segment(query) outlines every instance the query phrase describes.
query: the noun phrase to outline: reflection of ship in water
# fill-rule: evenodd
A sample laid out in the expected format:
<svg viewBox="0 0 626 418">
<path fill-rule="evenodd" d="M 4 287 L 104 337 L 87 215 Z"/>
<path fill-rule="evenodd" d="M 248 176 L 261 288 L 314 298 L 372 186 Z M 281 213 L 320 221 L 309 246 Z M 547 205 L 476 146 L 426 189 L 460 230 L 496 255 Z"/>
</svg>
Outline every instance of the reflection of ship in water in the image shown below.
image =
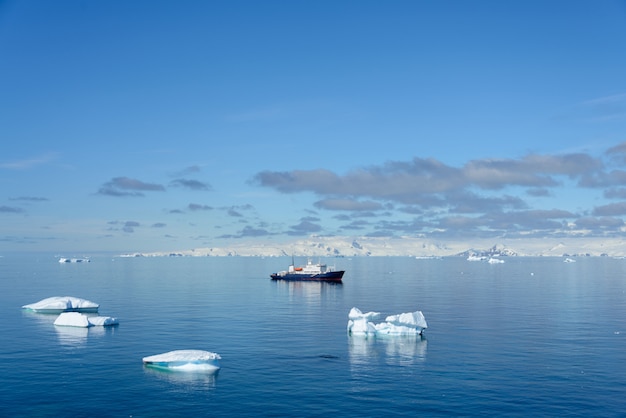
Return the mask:
<svg viewBox="0 0 626 418">
<path fill-rule="evenodd" d="M 287 293 L 290 299 L 297 299 L 305 302 L 306 303 L 316 302 L 325 299 L 331 299 L 341 293 L 343 284 L 340 282 L 304 281 L 286 281 L 279 280 L 271 282 L 277 287 L 279 292 Z"/>
<path fill-rule="evenodd" d="M 371 338 L 360 336 L 352 336 L 348 337 L 349 351 L 349 358 L 353 371 L 357 371 L 362 368 L 367 369 L 374 365 L 381 364 L 385 364 L 401 366 L 406 366 L 422 362 L 425 360 L 427 349 L 427 341 L 425 337 L 421 335 L 403 335 L 401 336 L 387 336 Z"/>
<path fill-rule="evenodd" d="M 215 389 L 219 372 L 205 373 L 207 372 L 187 372 L 173 371 L 164 369 L 160 369 L 144 366 L 144 372 L 154 377 L 172 384 L 175 384 L 195 389 L 208 390 Z"/>
</svg>

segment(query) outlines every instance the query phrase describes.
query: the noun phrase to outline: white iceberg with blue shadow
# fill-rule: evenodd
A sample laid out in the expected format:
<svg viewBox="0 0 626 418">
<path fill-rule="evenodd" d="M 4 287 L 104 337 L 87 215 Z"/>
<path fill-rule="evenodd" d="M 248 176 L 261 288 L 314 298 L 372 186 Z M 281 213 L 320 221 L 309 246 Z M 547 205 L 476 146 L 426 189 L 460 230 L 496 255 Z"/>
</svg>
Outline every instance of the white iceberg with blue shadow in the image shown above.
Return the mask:
<svg viewBox="0 0 626 418">
<path fill-rule="evenodd" d="M 31 304 L 23 305 L 22 308 L 41 313 L 51 313 L 74 312 L 93 313 L 98 312 L 99 304 L 85 299 L 70 296 L 54 297 L 50 297 Z"/>
<path fill-rule="evenodd" d="M 392 336 L 413 335 L 422 335 L 423 331 L 427 328 L 427 323 L 422 312 L 418 311 L 387 316 L 384 322 L 375 323 L 374 321 L 380 319 L 380 313 L 376 312 L 370 312 L 364 313 L 354 306 L 349 312 L 347 330 L 349 335 L 372 336 L 379 336 L 388 335 Z"/>
<path fill-rule="evenodd" d="M 221 368 L 220 364 L 221 356 L 217 353 L 201 350 L 176 350 L 142 358 L 143 362 L 146 366 L 174 371 L 195 372 L 216 372 Z"/>
<path fill-rule="evenodd" d="M 105 316 L 90 316 L 77 312 L 62 312 L 54 322 L 54 325 L 59 326 L 75 327 L 86 328 L 94 326 L 109 326 L 118 325 L 119 323 L 116 318 Z"/>
</svg>

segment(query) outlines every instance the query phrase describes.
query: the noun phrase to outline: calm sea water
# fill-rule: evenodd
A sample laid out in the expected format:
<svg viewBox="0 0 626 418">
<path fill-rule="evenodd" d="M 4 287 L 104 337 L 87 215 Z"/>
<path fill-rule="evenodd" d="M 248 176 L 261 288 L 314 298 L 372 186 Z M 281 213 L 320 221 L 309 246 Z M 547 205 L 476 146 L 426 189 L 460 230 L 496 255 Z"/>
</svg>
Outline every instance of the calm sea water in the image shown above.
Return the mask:
<svg viewBox="0 0 626 418">
<path fill-rule="evenodd" d="M 509 258 L 497 265 L 454 258 L 420 260 L 411 258 L 341 258 L 325 261 L 347 271 L 342 284 L 272 282 L 267 274 L 287 267 L 289 258 L 127 258 L 95 257 L 87 264 L 60 264 L 52 255 L 5 256 L 0 258 L 0 319 L 2 327 L 0 387 L 0 416 L 15 417 L 307 416 L 626 416 L 626 260 L 607 258 L 581 258 L 575 263 L 564 263 L 562 258 Z M 352 307 L 388 315 L 422 309 L 429 325 L 423 338 L 366 339 L 346 336 L 347 314 Z M 20 307 L 49 296 L 78 296 L 100 303 L 100 315 L 119 317 L 120 325 L 114 328 L 68 329 L 53 326 L 54 316 L 24 312 Z M 177 349 L 199 349 L 218 352 L 222 357 L 222 368 L 217 375 L 169 373 L 143 367 L 142 357 Z"/>
</svg>

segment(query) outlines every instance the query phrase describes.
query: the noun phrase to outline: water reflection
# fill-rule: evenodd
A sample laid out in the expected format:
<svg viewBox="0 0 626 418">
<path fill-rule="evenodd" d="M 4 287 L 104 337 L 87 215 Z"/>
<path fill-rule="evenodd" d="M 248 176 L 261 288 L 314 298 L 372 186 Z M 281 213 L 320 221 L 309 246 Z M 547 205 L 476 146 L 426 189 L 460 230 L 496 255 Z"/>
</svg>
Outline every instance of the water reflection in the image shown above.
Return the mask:
<svg viewBox="0 0 626 418">
<path fill-rule="evenodd" d="M 293 281 L 273 280 L 279 292 L 287 294 L 290 300 L 298 300 L 307 303 L 317 302 L 323 299 L 332 298 L 342 290 L 343 283 L 329 282 L 303 281 Z"/>
<path fill-rule="evenodd" d="M 89 332 L 88 328 L 77 327 L 55 326 L 55 330 L 60 343 L 64 345 L 75 347 L 85 345 Z"/>
<path fill-rule="evenodd" d="M 387 337 L 378 339 L 384 343 L 387 362 L 388 364 L 401 365 L 411 365 L 425 360 L 427 349 L 427 341 L 422 335 L 406 335 L 408 336 L 394 337 Z"/>
<path fill-rule="evenodd" d="M 112 326 L 92 326 L 87 328 L 83 327 L 61 326 L 54 326 L 59 342 L 63 345 L 76 347 L 84 345 L 88 338 L 102 337 L 103 335 L 114 333 L 118 326 L 117 324 Z"/>
<path fill-rule="evenodd" d="M 422 362 L 425 360 L 427 349 L 427 340 L 422 335 L 404 335 L 402 336 L 385 336 L 381 337 L 351 336 L 348 337 L 349 353 L 350 362 L 353 369 L 357 369 L 361 367 L 369 367 L 374 364 L 384 363 L 390 365 L 403 366 L 407 366 Z"/>
<path fill-rule="evenodd" d="M 59 341 L 63 345 L 75 347 L 84 345 L 88 337 L 100 337 L 108 333 L 113 333 L 117 329 L 118 325 L 108 326 L 77 327 L 67 326 L 58 326 L 54 325 L 55 320 L 58 318 L 59 314 L 40 313 L 27 310 L 23 310 L 23 315 L 35 321 L 40 326 L 50 329 L 54 329 Z M 98 314 L 85 314 L 88 316 L 98 316 Z"/>
<path fill-rule="evenodd" d="M 210 372 L 198 372 L 174 371 L 161 368 L 155 368 L 144 364 L 144 371 L 146 374 L 169 383 L 183 386 L 189 388 L 206 390 L 215 389 L 219 370 Z"/>
<path fill-rule="evenodd" d="M 22 313 L 24 317 L 30 318 L 40 324 L 45 326 L 52 325 L 58 316 L 58 314 L 53 314 L 41 313 L 35 312 L 30 310 L 22 309 Z"/>
</svg>

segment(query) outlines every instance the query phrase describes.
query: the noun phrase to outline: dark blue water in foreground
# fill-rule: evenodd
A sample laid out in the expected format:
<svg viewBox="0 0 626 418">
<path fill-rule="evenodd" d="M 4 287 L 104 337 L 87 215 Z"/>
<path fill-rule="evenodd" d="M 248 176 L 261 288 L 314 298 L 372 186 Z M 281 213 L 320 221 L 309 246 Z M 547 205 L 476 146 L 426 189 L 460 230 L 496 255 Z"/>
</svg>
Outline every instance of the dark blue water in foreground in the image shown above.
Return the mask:
<svg viewBox="0 0 626 418">
<path fill-rule="evenodd" d="M 626 260 L 607 258 L 581 258 L 575 263 L 564 263 L 562 258 L 508 258 L 504 264 L 493 265 L 461 259 L 363 258 L 324 260 L 346 271 L 343 285 L 272 282 L 267 274 L 286 268 L 289 258 L 94 258 L 88 264 L 59 264 L 53 256 L 5 256 L 0 259 L 0 313 L 2 332 L 0 347 L 0 417 L 27 417 L 316 416 L 625 416 L 626 408 Z M 347 314 L 353 306 L 385 315 L 422 310 L 430 326 L 423 338 L 364 339 L 346 336 Z M 120 326 L 110 329 L 73 329 L 54 327 L 54 316 L 27 313 L 19 307 L 50 296 L 77 296 L 100 303 L 100 314 L 119 318 Z M 220 353 L 222 368 L 217 375 L 167 373 L 143 367 L 142 357 L 177 349 L 201 349 Z"/>
</svg>

